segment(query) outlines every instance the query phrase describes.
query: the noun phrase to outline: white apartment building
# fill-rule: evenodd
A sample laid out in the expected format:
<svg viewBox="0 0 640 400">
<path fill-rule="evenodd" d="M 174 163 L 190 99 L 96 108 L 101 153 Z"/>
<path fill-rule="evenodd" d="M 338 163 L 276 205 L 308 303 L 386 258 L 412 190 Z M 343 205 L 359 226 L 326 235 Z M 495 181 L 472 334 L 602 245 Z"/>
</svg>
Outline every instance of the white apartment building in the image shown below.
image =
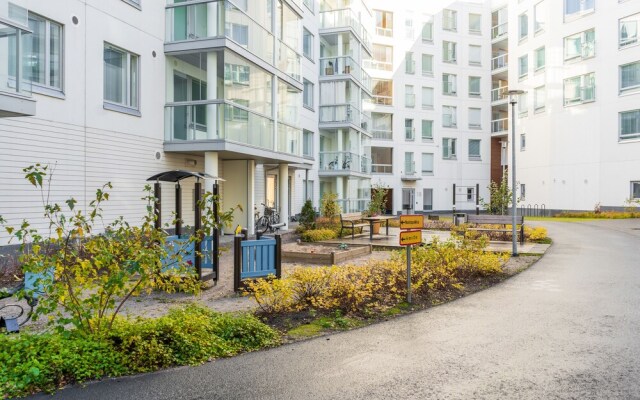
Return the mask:
<svg viewBox="0 0 640 400">
<path fill-rule="evenodd" d="M 391 192 L 387 202 L 387 212 L 427 212 L 437 210 L 451 210 L 455 199 L 457 210 L 474 210 L 477 196 L 487 199 L 488 194 L 490 155 L 490 102 L 491 78 L 489 66 L 491 50 L 490 41 L 490 4 L 484 1 L 433 1 L 425 2 L 372 0 L 367 2 L 373 11 L 376 25 L 374 32 L 373 60 L 366 66 L 373 79 L 372 180 L 373 184 L 389 188 Z"/>
</svg>

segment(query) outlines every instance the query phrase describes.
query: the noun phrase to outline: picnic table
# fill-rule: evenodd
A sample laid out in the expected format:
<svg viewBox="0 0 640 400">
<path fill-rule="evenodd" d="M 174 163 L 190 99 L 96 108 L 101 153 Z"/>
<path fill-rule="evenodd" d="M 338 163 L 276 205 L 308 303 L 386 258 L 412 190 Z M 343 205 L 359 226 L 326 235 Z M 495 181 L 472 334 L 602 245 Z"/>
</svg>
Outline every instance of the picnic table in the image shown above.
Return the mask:
<svg viewBox="0 0 640 400">
<path fill-rule="evenodd" d="M 397 219 L 396 218 L 395 216 L 381 215 L 380 216 L 362 217 L 362 220 L 368 221 L 370 225 L 370 241 L 373 241 L 373 226 L 375 222 L 379 222 L 386 221 L 386 236 L 389 236 L 389 220 L 393 219 Z"/>
</svg>

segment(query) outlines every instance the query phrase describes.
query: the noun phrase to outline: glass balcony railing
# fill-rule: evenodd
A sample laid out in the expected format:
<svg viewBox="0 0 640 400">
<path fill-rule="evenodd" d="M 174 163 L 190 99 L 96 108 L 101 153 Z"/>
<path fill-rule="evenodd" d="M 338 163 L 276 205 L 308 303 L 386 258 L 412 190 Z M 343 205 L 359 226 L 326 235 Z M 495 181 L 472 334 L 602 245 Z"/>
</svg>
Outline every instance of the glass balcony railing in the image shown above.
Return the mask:
<svg viewBox="0 0 640 400">
<path fill-rule="evenodd" d="M 505 68 L 508 66 L 508 54 L 502 54 L 492 58 L 491 63 L 491 67 L 492 71 Z"/>
<path fill-rule="evenodd" d="M 278 131 L 277 150 L 282 153 L 286 153 L 301 157 L 303 149 L 302 147 L 303 143 L 302 138 L 302 129 L 293 127 L 282 123 L 278 123 Z"/>
<path fill-rule="evenodd" d="M 360 212 L 366 210 L 368 207 L 370 200 L 369 198 L 363 198 L 359 199 L 338 199 L 337 202 L 341 210 L 345 213 Z"/>
<path fill-rule="evenodd" d="M 491 100 L 492 102 L 496 102 L 509 99 L 508 98 L 508 86 L 503 86 L 496 88 L 492 89 L 491 94 Z"/>
<path fill-rule="evenodd" d="M 246 14 L 229 1 L 213 1 L 201 3 L 182 5 L 174 0 L 169 0 L 166 10 L 165 20 L 166 26 L 166 42 L 176 42 L 198 40 L 203 39 L 225 37 L 237 43 L 270 64 L 274 65 L 274 38 L 271 32 Z"/>
<path fill-rule="evenodd" d="M 371 159 L 368 157 L 354 153 L 349 152 L 321 151 L 319 154 L 319 171 L 339 171 L 356 172 L 366 174 L 371 174 Z"/>
<path fill-rule="evenodd" d="M 417 174 L 416 168 L 415 161 L 411 161 L 407 160 L 405 162 L 405 168 L 403 174 L 405 176 L 412 176 Z"/>
<path fill-rule="evenodd" d="M 270 118 L 260 115 L 242 107 L 227 103 L 209 103 L 205 104 L 171 105 L 165 107 L 165 140 L 171 142 L 223 139 L 274 151 L 274 123 Z"/>
<path fill-rule="evenodd" d="M 24 78 L 28 76 L 27 71 L 31 67 L 30 63 L 32 59 L 28 56 L 24 57 L 21 51 L 22 46 L 17 46 L 16 43 L 22 43 L 25 35 L 31 35 L 18 28 L 4 23 L 0 23 L 0 53 L 6 58 L 4 62 L 5 68 L 0 68 L 0 92 L 20 95 L 25 96 L 31 96 L 32 82 Z"/>
<path fill-rule="evenodd" d="M 494 133 L 507 131 L 509 127 L 508 118 L 501 118 L 503 119 L 492 120 L 491 123 L 491 132 Z"/>
<path fill-rule="evenodd" d="M 392 140 L 393 136 L 393 131 L 389 128 L 375 128 L 373 129 L 372 130 L 372 135 L 374 139 L 385 140 Z"/>
<path fill-rule="evenodd" d="M 352 56 L 342 56 L 340 57 L 330 57 L 320 58 L 320 76 L 325 76 L 342 75 L 346 74 L 352 76 L 364 86 L 367 90 L 371 90 L 371 79 L 369 74 L 364 71 Z"/>
<path fill-rule="evenodd" d="M 291 77 L 296 80 L 300 82 L 302 81 L 301 76 L 301 56 L 294 50 L 281 41 L 278 41 L 279 45 L 278 58 L 278 62 L 277 67 Z"/>
<path fill-rule="evenodd" d="M 393 165 L 391 164 L 372 164 L 372 173 L 375 174 L 392 174 L 393 172 Z"/>
<path fill-rule="evenodd" d="M 320 123 L 350 123 L 359 126 L 367 132 L 371 124 L 371 116 L 362 112 L 351 104 L 343 104 L 341 105 L 332 105 L 320 106 Z"/>
<path fill-rule="evenodd" d="M 350 9 L 346 8 L 342 9 L 322 11 L 319 13 L 320 19 L 320 29 L 342 28 L 349 27 L 353 29 L 362 41 L 363 44 L 369 49 L 371 49 L 372 43 L 372 38 L 370 34 L 361 23 L 356 13 Z"/>
<path fill-rule="evenodd" d="M 392 71 L 393 69 L 393 63 L 390 61 L 381 61 L 370 59 L 369 60 L 365 60 L 364 64 L 365 68 L 384 71 Z"/>
<path fill-rule="evenodd" d="M 504 22 L 499 24 L 492 27 L 492 31 L 491 35 L 492 39 L 506 38 L 507 37 L 508 29 L 508 22 Z"/>
</svg>

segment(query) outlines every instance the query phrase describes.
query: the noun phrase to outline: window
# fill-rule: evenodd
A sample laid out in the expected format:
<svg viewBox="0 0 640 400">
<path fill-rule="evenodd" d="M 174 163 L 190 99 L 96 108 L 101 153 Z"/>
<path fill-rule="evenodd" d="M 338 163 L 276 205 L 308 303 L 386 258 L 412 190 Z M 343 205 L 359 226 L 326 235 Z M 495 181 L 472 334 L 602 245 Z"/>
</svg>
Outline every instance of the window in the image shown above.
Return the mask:
<svg viewBox="0 0 640 400">
<path fill-rule="evenodd" d="M 28 15 L 28 26 L 32 30 L 32 34 L 24 36 L 23 46 L 25 47 L 22 51 L 24 56 L 23 67 L 24 79 L 33 83 L 36 90 L 40 87 L 61 91 L 63 87 L 62 77 L 63 71 L 63 30 L 62 25 L 37 15 L 30 13 Z M 15 64 L 10 62 L 9 69 L 10 75 L 15 77 Z"/>
<path fill-rule="evenodd" d="M 566 61 L 579 58 L 582 59 L 590 58 L 595 56 L 595 30 L 593 29 L 585 31 L 564 38 L 564 60 Z"/>
<path fill-rule="evenodd" d="M 545 48 L 544 46 L 539 48 L 534 51 L 534 67 L 535 71 L 538 71 L 544 69 L 545 65 Z"/>
<path fill-rule="evenodd" d="M 413 57 L 413 52 L 406 52 L 405 59 L 405 72 L 408 74 L 414 74 L 415 72 L 415 61 Z"/>
<path fill-rule="evenodd" d="M 620 93 L 624 92 L 629 91 L 640 89 L 640 61 L 620 66 Z"/>
<path fill-rule="evenodd" d="M 433 210 L 433 189 L 431 188 L 424 188 L 423 191 L 423 211 L 429 211 Z"/>
<path fill-rule="evenodd" d="M 454 10 L 444 9 L 443 12 L 443 29 L 445 30 L 456 31 L 457 29 L 457 12 Z"/>
<path fill-rule="evenodd" d="M 566 106 L 595 101 L 595 72 L 583 75 L 569 78 L 564 80 L 564 105 Z"/>
<path fill-rule="evenodd" d="M 473 76 L 469 76 L 469 89 L 468 87 L 470 97 L 480 97 L 481 95 L 480 85 L 481 79 L 480 77 Z"/>
<path fill-rule="evenodd" d="M 389 140 L 393 139 L 393 134 L 392 129 L 393 123 L 393 114 L 381 113 L 372 113 L 372 120 L 373 126 L 372 133 L 374 139 L 382 139 Z"/>
<path fill-rule="evenodd" d="M 442 145 L 443 155 L 443 159 L 455 159 L 456 157 L 456 139 L 454 138 L 443 138 Z"/>
<path fill-rule="evenodd" d="M 386 11 L 375 10 L 376 26 L 376 34 L 382 36 L 393 37 L 393 13 Z"/>
<path fill-rule="evenodd" d="M 443 93 L 443 94 L 448 95 L 455 95 L 457 92 L 456 75 L 450 74 L 446 74 L 446 73 L 442 75 Z"/>
<path fill-rule="evenodd" d="M 481 46 L 477 45 L 469 45 L 469 65 L 478 66 L 480 66 L 482 57 Z"/>
<path fill-rule="evenodd" d="M 405 165 L 404 174 L 407 175 L 412 175 L 416 173 L 416 169 L 414 159 L 414 153 L 412 152 L 405 152 Z"/>
<path fill-rule="evenodd" d="M 528 17 L 526 13 L 522 13 L 524 14 L 519 15 L 518 19 L 519 25 L 518 36 L 519 40 L 522 40 L 528 37 Z"/>
<path fill-rule="evenodd" d="M 105 43 L 104 46 L 104 99 L 106 104 L 112 104 L 138 110 L 139 102 L 139 56 Z"/>
<path fill-rule="evenodd" d="M 373 99 L 375 104 L 386 105 L 393 105 L 393 85 L 391 80 L 372 79 L 372 88 Z"/>
<path fill-rule="evenodd" d="M 421 34 L 423 43 L 424 42 L 432 42 L 433 40 L 433 23 L 431 19 L 427 20 L 429 21 L 424 22 L 422 29 L 422 34 Z"/>
<path fill-rule="evenodd" d="M 545 107 L 546 97 L 545 85 L 540 87 L 534 89 L 534 111 L 537 112 L 544 111 Z"/>
<path fill-rule="evenodd" d="M 564 11 L 565 17 L 574 17 L 578 16 L 594 11 L 594 6 L 595 0 L 564 0 Z"/>
<path fill-rule="evenodd" d="M 405 107 L 411 108 L 415 107 L 415 99 L 414 86 L 412 85 L 405 85 Z"/>
<path fill-rule="evenodd" d="M 314 104 L 314 87 L 313 83 L 305 79 L 303 81 L 303 105 L 308 108 L 313 110 Z"/>
<path fill-rule="evenodd" d="M 629 46 L 638 43 L 638 25 L 640 21 L 640 13 L 619 20 L 619 47 L 621 48 Z"/>
<path fill-rule="evenodd" d="M 479 108 L 469 108 L 469 121 L 468 123 L 469 129 L 481 129 L 481 118 L 482 110 Z"/>
<path fill-rule="evenodd" d="M 425 110 L 429 110 L 433 109 L 434 103 L 434 92 L 433 88 L 429 87 L 422 87 L 422 109 Z"/>
<path fill-rule="evenodd" d="M 524 94 L 519 95 L 518 104 L 518 108 L 519 116 L 522 117 L 526 116 L 528 113 L 528 93 L 524 93 Z"/>
<path fill-rule="evenodd" d="M 421 123 L 422 137 L 422 141 L 432 141 L 433 139 L 433 121 L 431 120 L 422 120 Z"/>
<path fill-rule="evenodd" d="M 313 40 L 314 38 L 312 34 L 305 28 L 303 30 L 303 52 L 304 56 L 313 61 Z"/>
<path fill-rule="evenodd" d="M 538 2 L 534 7 L 534 29 L 535 33 L 538 33 L 544 31 L 546 26 L 547 15 L 546 0 Z"/>
<path fill-rule="evenodd" d="M 314 11 L 314 0 L 303 0 L 304 5 L 313 13 Z"/>
<path fill-rule="evenodd" d="M 425 76 L 433 76 L 433 56 L 429 54 L 422 54 L 422 75 Z"/>
<path fill-rule="evenodd" d="M 635 110 L 623 112 L 620 113 L 620 140 L 632 139 L 636 139 L 640 138 L 640 108 L 639 110 Z"/>
<path fill-rule="evenodd" d="M 520 151 L 525 151 L 526 149 L 526 133 L 525 135 L 524 133 L 520 135 Z"/>
<path fill-rule="evenodd" d="M 456 115 L 457 111 L 455 106 L 443 106 L 443 127 L 448 127 L 453 128 L 457 127 L 457 117 Z"/>
<path fill-rule="evenodd" d="M 455 42 L 443 41 L 443 60 L 444 62 L 455 63 L 457 58 L 456 48 L 456 44 Z"/>
<path fill-rule="evenodd" d="M 432 153 L 422 153 L 422 165 L 421 170 L 422 174 L 433 174 L 434 164 L 434 154 Z"/>
<path fill-rule="evenodd" d="M 412 119 L 405 119 L 405 140 L 408 141 L 414 141 L 415 139 L 415 135 L 414 120 Z"/>
<path fill-rule="evenodd" d="M 405 32 L 406 38 L 411 39 L 413 39 L 415 34 L 413 23 L 413 19 L 407 18 L 409 19 L 405 19 Z"/>
<path fill-rule="evenodd" d="M 640 199 L 640 181 L 632 181 L 631 184 L 631 194 L 630 198 L 635 200 Z"/>
<path fill-rule="evenodd" d="M 314 197 L 314 181 L 312 180 L 305 180 L 306 198 L 306 200 L 310 200 L 313 201 Z"/>
<path fill-rule="evenodd" d="M 519 68 L 519 78 L 522 79 L 526 77 L 528 73 L 528 55 L 524 55 L 524 56 L 519 57 L 518 70 Z"/>
<path fill-rule="evenodd" d="M 469 159 L 472 160 L 479 160 L 481 157 L 480 148 L 481 140 L 477 139 L 469 139 Z"/>
<path fill-rule="evenodd" d="M 304 130 L 303 131 L 303 155 L 307 157 L 313 157 L 313 148 L 314 148 L 313 144 L 314 136 L 312 131 Z"/>
<path fill-rule="evenodd" d="M 469 33 L 472 34 L 480 35 L 481 33 L 481 25 L 482 27 L 481 19 L 481 15 L 479 14 L 470 13 L 469 16 Z"/>
<path fill-rule="evenodd" d="M 520 193 L 519 200 L 521 201 L 525 201 L 526 199 L 526 185 L 524 184 L 520 184 Z"/>
<path fill-rule="evenodd" d="M 391 71 L 393 68 L 393 48 L 390 46 L 386 46 L 377 44 L 373 44 L 373 59 L 371 67 L 374 69 Z"/>
</svg>

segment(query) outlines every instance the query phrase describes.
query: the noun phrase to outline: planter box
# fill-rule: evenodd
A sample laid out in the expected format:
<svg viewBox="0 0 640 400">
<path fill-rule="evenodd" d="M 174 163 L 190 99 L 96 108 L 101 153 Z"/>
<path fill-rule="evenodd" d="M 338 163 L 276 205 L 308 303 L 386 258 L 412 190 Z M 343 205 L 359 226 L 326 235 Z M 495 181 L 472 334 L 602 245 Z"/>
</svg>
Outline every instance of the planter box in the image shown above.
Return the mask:
<svg viewBox="0 0 640 400">
<path fill-rule="evenodd" d="M 300 251 L 282 250 L 282 262 L 327 265 L 332 265 L 370 254 L 373 251 L 371 245 L 349 245 L 349 249 L 341 250 L 334 244 L 330 245 L 308 244 L 299 244 Z M 326 247 L 325 251 L 310 253 L 311 249 L 319 246 Z M 305 247 L 309 247 L 309 251 L 305 252 Z"/>
</svg>

